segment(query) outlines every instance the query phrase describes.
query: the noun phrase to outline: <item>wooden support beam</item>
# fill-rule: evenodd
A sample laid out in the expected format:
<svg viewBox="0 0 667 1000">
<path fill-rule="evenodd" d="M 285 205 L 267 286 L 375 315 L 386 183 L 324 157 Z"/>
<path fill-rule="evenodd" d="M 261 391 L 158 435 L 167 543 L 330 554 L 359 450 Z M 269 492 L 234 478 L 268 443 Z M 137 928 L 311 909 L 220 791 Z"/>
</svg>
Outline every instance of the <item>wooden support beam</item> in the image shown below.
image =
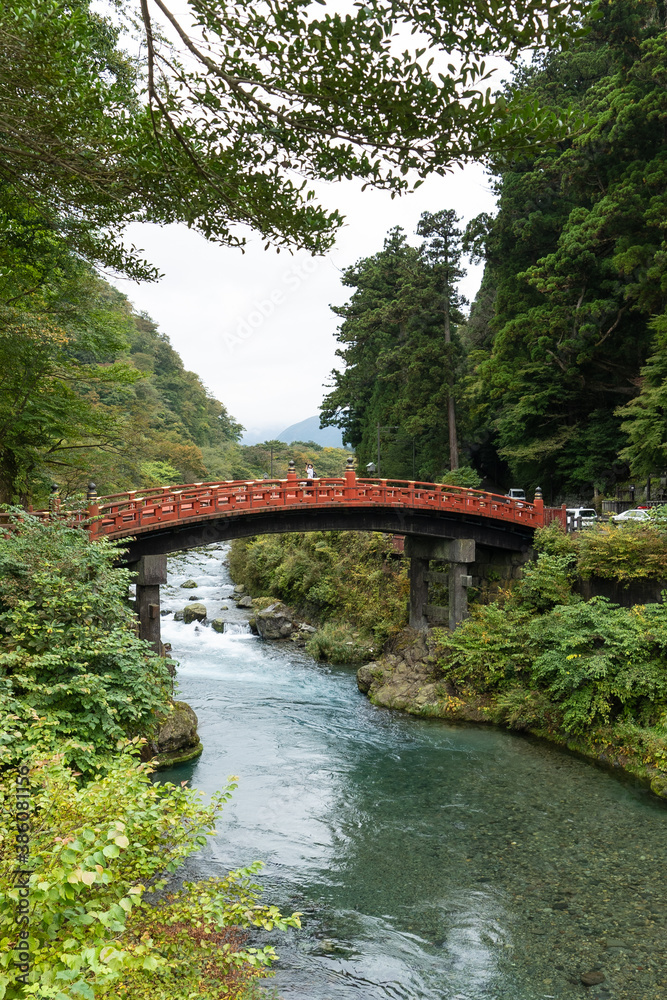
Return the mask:
<svg viewBox="0 0 667 1000">
<path fill-rule="evenodd" d="M 163 555 L 148 555 L 142 557 L 136 564 L 136 607 L 139 620 L 139 637 L 149 642 L 158 655 L 162 655 L 163 649 L 161 641 L 160 619 L 160 584 L 167 583 L 167 557 Z"/>
</svg>

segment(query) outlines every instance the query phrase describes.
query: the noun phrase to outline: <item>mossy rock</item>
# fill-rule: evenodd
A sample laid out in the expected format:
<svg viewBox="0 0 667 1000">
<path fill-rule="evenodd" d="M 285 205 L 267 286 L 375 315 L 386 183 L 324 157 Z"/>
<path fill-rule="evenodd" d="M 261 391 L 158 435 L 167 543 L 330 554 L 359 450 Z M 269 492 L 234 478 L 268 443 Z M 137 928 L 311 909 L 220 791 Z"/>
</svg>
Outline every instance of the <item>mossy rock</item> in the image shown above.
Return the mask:
<svg viewBox="0 0 667 1000">
<path fill-rule="evenodd" d="M 156 771 L 162 770 L 191 761 L 199 757 L 203 751 L 203 745 L 200 741 L 196 746 L 182 750 L 168 753 L 161 753 L 157 755 L 155 766 Z"/>
<path fill-rule="evenodd" d="M 194 589 L 198 587 L 198 583 L 193 579 L 189 579 L 180 584 L 180 589 Z"/>
<path fill-rule="evenodd" d="M 225 622 L 221 618 L 217 618 L 212 620 L 210 624 L 213 630 L 219 633 L 223 633 L 224 631 Z"/>
<path fill-rule="evenodd" d="M 188 605 L 183 609 L 183 621 L 186 623 L 191 623 L 194 621 L 203 622 L 207 616 L 207 611 L 206 607 L 203 603 L 195 602 Z"/>
<path fill-rule="evenodd" d="M 659 774 L 651 779 L 650 785 L 651 791 L 658 796 L 667 800 L 667 775 L 663 774 Z"/>
<path fill-rule="evenodd" d="M 195 712 L 186 702 L 178 701 L 173 703 L 173 709 L 171 713 L 161 719 L 157 740 L 157 748 L 159 754 L 179 752 L 191 749 L 199 743 L 199 739 L 197 731 L 198 720 Z"/>
</svg>

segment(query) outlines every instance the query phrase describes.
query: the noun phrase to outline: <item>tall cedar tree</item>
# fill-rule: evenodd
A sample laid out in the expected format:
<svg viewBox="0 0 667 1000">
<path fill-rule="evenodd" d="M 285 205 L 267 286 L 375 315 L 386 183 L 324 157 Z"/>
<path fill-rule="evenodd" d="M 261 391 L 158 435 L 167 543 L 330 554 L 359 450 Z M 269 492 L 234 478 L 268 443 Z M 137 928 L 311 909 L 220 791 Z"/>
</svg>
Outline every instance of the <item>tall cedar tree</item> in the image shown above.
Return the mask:
<svg viewBox="0 0 667 1000">
<path fill-rule="evenodd" d="M 383 477 L 433 479 L 451 465 L 447 416 L 449 402 L 461 363 L 461 349 L 456 326 L 462 320 L 455 291 L 449 296 L 450 344 L 446 344 L 443 329 L 443 272 L 439 261 L 434 261 L 428 253 L 410 246 L 401 228 L 391 230 L 380 253 L 360 261 L 345 273 L 342 282 L 355 290 L 347 304 L 333 309 L 343 320 L 336 337 L 344 346 L 336 352 L 344 360 L 344 370 L 332 372 L 332 391 L 326 396 L 322 410 L 322 423 L 342 427 L 345 440 L 356 448 L 361 466 L 377 457 L 377 435 L 380 428 L 380 471 Z"/>
</svg>

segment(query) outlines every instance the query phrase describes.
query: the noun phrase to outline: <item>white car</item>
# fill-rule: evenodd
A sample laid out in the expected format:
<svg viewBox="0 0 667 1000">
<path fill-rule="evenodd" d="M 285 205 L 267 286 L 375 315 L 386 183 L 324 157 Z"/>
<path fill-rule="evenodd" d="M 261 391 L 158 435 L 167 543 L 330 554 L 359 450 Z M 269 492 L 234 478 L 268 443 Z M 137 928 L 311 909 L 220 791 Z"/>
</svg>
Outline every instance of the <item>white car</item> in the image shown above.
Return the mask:
<svg viewBox="0 0 667 1000">
<path fill-rule="evenodd" d="M 582 528 L 589 527 L 596 523 L 597 517 L 597 513 L 594 508 L 580 507 L 575 508 L 568 508 L 566 509 L 568 531 L 573 531 Z"/>
<path fill-rule="evenodd" d="M 648 511 L 644 509 L 636 509 L 630 509 L 613 516 L 611 520 L 615 523 L 627 523 L 647 521 L 651 519 Z"/>
</svg>

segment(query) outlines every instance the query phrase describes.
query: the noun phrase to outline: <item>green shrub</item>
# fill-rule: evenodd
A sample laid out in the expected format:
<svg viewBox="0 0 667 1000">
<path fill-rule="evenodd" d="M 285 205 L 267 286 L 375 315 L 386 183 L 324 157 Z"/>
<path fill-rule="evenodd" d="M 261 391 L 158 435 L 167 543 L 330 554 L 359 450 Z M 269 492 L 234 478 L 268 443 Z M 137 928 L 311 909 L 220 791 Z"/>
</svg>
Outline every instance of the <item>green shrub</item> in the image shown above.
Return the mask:
<svg viewBox="0 0 667 1000">
<path fill-rule="evenodd" d="M 579 532 L 567 534 L 557 521 L 542 529 L 538 529 L 535 534 L 534 545 L 539 552 L 553 556 L 576 555 L 576 572 L 585 579 L 593 576 L 624 581 L 635 579 L 667 580 L 667 532 L 664 520 L 657 514 L 652 522 L 596 525 Z"/>
<path fill-rule="evenodd" d="M 0 743 L 10 748 L 18 761 L 35 744 L 46 753 L 67 739 L 73 762 L 83 771 L 93 766 L 96 753 L 108 751 L 121 737 L 149 734 L 153 726 L 155 714 L 166 711 L 172 683 L 164 660 L 136 635 L 136 619 L 127 600 L 129 573 L 114 566 L 119 547 L 105 541 L 91 543 L 85 531 L 56 522 L 44 522 L 25 515 L 0 542 Z"/>
<path fill-rule="evenodd" d="M 492 714 L 493 722 L 502 723 L 515 730 L 536 729 L 552 729 L 559 726 L 562 721 L 562 713 L 557 706 L 544 691 L 537 688 L 527 688 L 517 685 L 499 693 L 496 699 Z"/>
<path fill-rule="evenodd" d="M 544 528 L 538 528 L 535 532 L 533 544 L 535 549 L 539 552 L 554 556 L 563 556 L 569 554 L 576 554 L 578 550 L 578 541 L 580 533 L 568 533 L 559 521 L 553 521 Z"/>
<path fill-rule="evenodd" d="M 661 604 L 621 608 L 598 596 L 590 601 L 557 608 L 533 621 L 529 628 L 529 639 L 535 654 L 532 670 L 533 682 L 545 690 L 551 699 L 562 707 L 565 730 L 575 732 L 616 719 L 631 720 L 642 726 L 652 725 L 662 717 L 667 707 L 667 608 Z"/>
<path fill-rule="evenodd" d="M 517 728 L 562 727 L 567 733 L 582 733 L 593 727 L 625 722 L 642 727 L 667 726 L 667 608 L 662 603 L 623 609 L 601 597 L 556 606 L 542 615 L 523 605 L 505 606 L 496 603 L 471 609 L 471 617 L 452 633 L 442 631 L 437 634 L 440 650 L 438 665 L 447 679 L 466 697 L 490 693 L 494 698 L 496 719 Z"/>
<path fill-rule="evenodd" d="M 611 525 L 598 526 L 581 532 L 578 544 L 579 553 L 578 570 L 581 576 L 585 578 L 592 576 L 627 581 L 640 578 L 661 580 L 667 578 L 667 532 L 649 522 L 635 524 Z"/>
<path fill-rule="evenodd" d="M 453 632 L 434 630 L 439 649 L 438 665 L 447 679 L 451 681 L 461 693 L 467 694 L 488 692 L 516 685 L 528 672 L 532 662 L 532 658 L 528 643 L 529 613 L 519 608 L 504 607 L 496 602 L 488 605 L 482 605 L 471 608 L 470 617 Z"/>
<path fill-rule="evenodd" d="M 571 587 L 574 579 L 573 565 L 577 557 L 572 553 L 554 555 L 541 551 L 536 562 L 528 563 L 523 569 L 522 578 L 512 589 L 512 602 L 526 610 L 537 612 L 543 612 L 559 604 L 567 604 L 573 600 Z"/>
<path fill-rule="evenodd" d="M 214 822 L 234 786 L 230 785 L 205 805 L 201 794 L 185 787 L 151 782 L 150 766 L 138 763 L 132 745 L 82 787 L 59 756 L 46 761 L 27 760 L 21 772 L 5 771 L 0 782 L 0 994 L 12 998 L 31 995 L 58 1000 L 103 997 L 161 1000 L 195 996 L 204 1000 L 241 996 L 241 986 L 251 978 L 265 973 L 276 956 L 272 948 L 247 948 L 240 929 L 299 926 L 298 914 L 283 918 L 275 907 L 259 905 L 254 877 L 261 866 L 256 864 L 221 878 L 184 886 L 172 895 L 164 895 L 165 876 L 176 872 L 184 859 L 202 847 L 214 830 Z M 29 901 L 29 971 L 14 962 L 22 928 L 21 898 Z M 29 859 L 17 854 L 18 823 L 28 829 Z M 15 875 L 17 867 L 30 872 L 27 898 Z M 156 894 L 150 906 L 146 898 L 147 889 Z"/>
</svg>

